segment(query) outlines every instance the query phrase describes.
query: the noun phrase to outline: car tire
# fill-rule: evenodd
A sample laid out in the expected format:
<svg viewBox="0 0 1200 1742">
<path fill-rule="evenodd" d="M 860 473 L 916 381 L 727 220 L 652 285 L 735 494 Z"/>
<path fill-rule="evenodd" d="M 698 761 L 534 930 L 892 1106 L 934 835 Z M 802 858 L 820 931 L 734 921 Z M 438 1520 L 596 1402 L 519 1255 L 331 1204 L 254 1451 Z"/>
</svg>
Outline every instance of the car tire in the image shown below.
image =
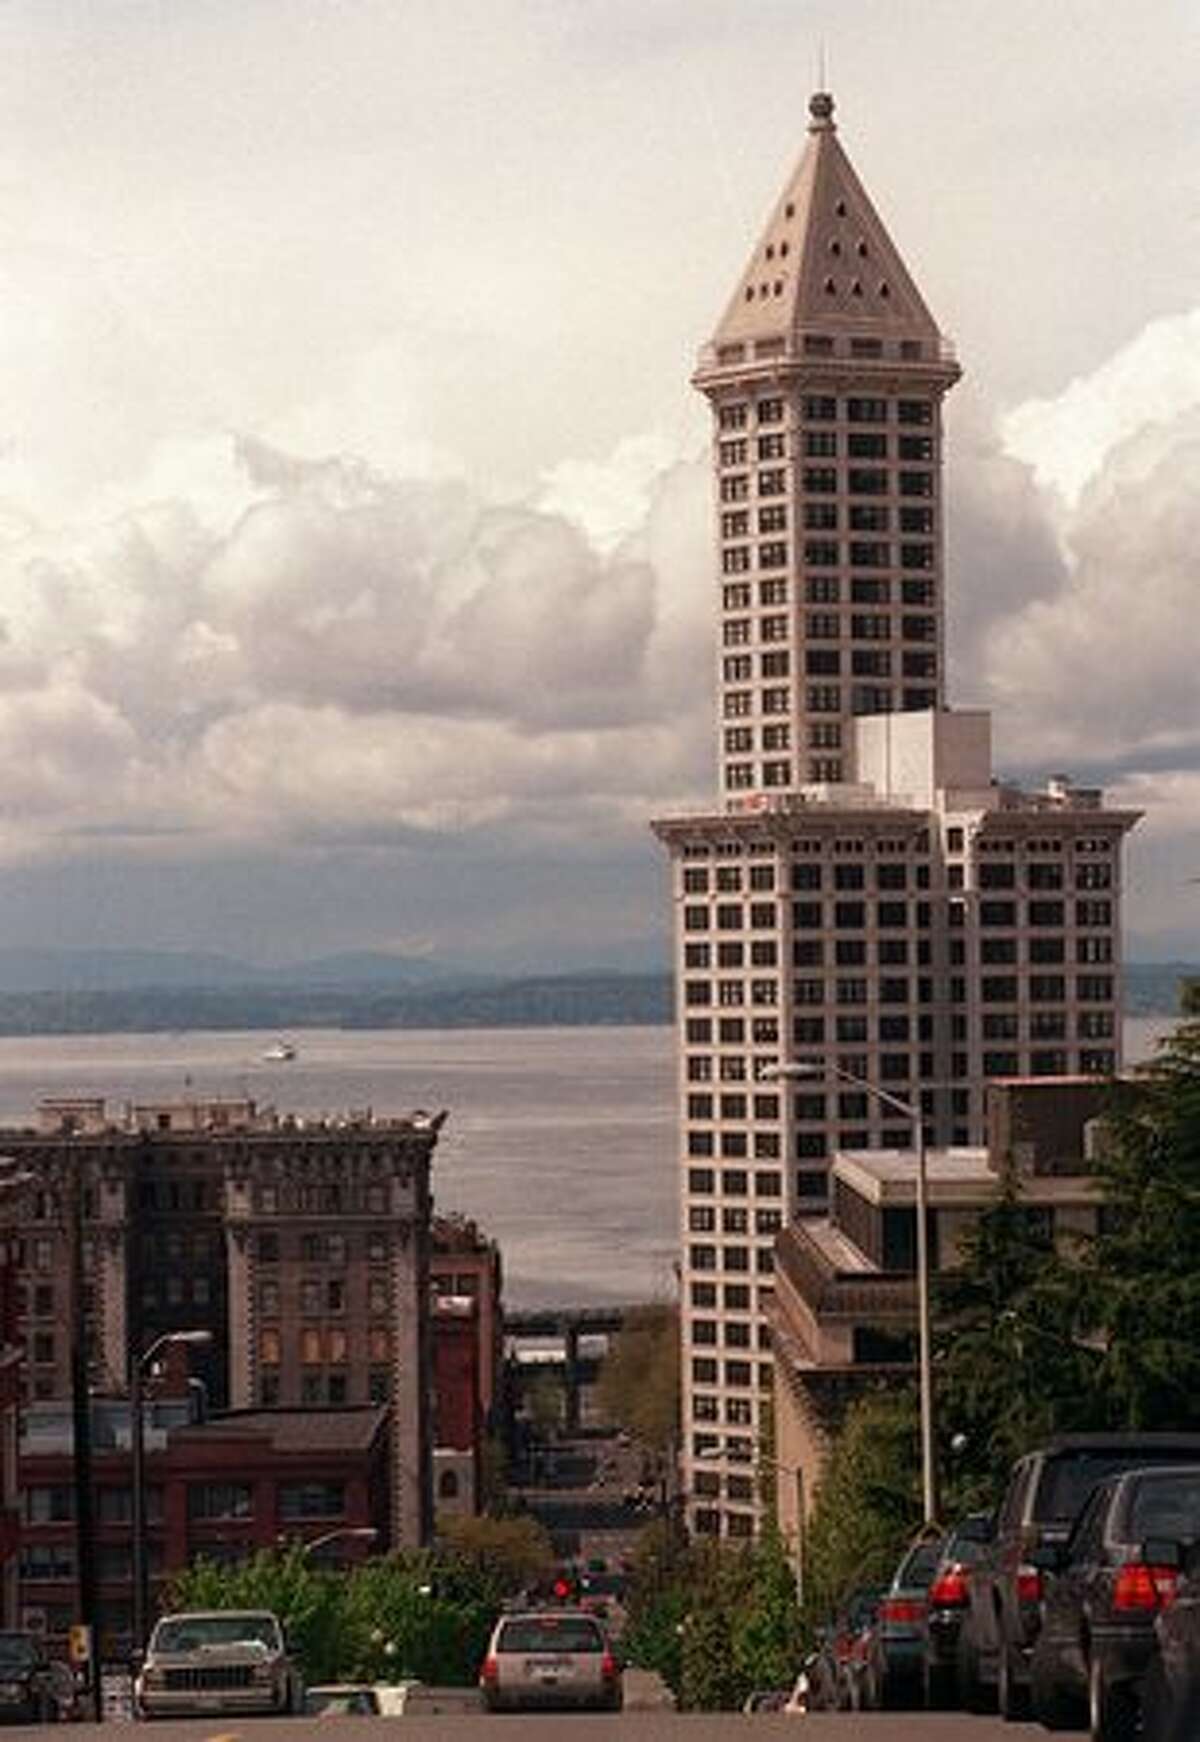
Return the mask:
<svg viewBox="0 0 1200 1742">
<path fill-rule="evenodd" d="M 1029 1687 L 1017 1679 L 1014 1653 L 1002 1639 L 999 1653 L 997 1695 L 997 1709 L 1003 1720 L 1011 1722 L 1025 1721 L 1030 1715 L 1031 1700 Z"/>
<path fill-rule="evenodd" d="M 1073 1697 L 1059 1682 L 1043 1670 L 1036 1653 L 1031 1668 L 1031 1705 L 1033 1718 L 1049 1731 L 1085 1731 L 1088 1724 L 1087 1705 L 1077 1697 Z"/>
<path fill-rule="evenodd" d="M 1129 1683 L 1111 1683 L 1105 1674 L 1102 1657 L 1093 1656 L 1089 1664 L 1089 1731 L 1092 1742 L 1135 1742 L 1140 1730 L 1140 1714 L 1138 1698 L 1134 1689 Z"/>
<path fill-rule="evenodd" d="M 979 1673 L 978 1654 L 965 1634 L 960 1634 L 957 1653 L 957 1674 L 959 1693 L 963 1708 L 966 1712 L 976 1715 L 987 1714 L 995 1709 L 994 1697 L 991 1690 L 983 1683 Z"/>
<path fill-rule="evenodd" d="M 958 1674 L 953 1665 L 932 1665 L 927 1662 L 923 1666 L 922 1683 L 923 1703 L 926 1710 L 956 1710 L 960 1707 Z"/>
</svg>

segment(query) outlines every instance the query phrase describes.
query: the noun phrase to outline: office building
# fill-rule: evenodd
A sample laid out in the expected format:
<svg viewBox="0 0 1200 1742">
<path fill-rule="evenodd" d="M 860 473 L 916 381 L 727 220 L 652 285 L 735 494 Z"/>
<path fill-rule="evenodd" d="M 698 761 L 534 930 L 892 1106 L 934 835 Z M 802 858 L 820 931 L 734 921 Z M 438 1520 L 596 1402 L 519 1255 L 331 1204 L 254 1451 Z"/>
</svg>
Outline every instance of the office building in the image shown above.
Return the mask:
<svg viewBox="0 0 1200 1742">
<path fill-rule="evenodd" d="M 758 1446 L 773 1381 L 769 1330 L 776 1234 L 797 1218 L 827 1212 L 831 1160 L 839 1151 L 912 1148 L 912 1122 L 873 1091 L 921 1109 L 930 1143 L 961 1148 L 982 1142 L 989 1078 L 1111 1072 L 1119 1065 L 1121 844 L 1137 815 L 1105 807 L 1102 793 L 1058 776 L 1032 792 L 994 777 L 989 716 L 947 707 L 941 404 L 959 375 L 958 363 L 841 147 L 828 94 L 812 98 L 810 137 L 693 378 L 713 408 L 718 795 L 712 809 L 655 822 L 671 861 L 678 1008 L 684 1407 L 683 1483 L 694 1528 L 716 1535 L 751 1536 L 758 1515 Z M 782 1063 L 811 1071 L 811 1081 L 764 1081 Z"/>
</svg>

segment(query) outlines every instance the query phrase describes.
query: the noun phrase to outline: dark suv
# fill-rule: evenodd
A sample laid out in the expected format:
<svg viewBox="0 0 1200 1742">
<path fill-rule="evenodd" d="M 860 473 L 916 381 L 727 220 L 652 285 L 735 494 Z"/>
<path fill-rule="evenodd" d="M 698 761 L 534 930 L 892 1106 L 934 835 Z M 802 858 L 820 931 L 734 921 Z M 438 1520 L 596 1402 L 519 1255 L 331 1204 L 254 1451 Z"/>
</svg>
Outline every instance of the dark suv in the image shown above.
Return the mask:
<svg viewBox="0 0 1200 1742">
<path fill-rule="evenodd" d="M 959 1636 L 959 1686 L 968 1709 L 982 1710 L 995 1701 L 1004 1717 L 1015 1720 L 1028 1714 L 1030 1699 L 1030 1658 L 1040 1627 L 1043 1595 L 1043 1570 L 1030 1556 L 1044 1545 L 1064 1544 L 1093 1489 L 1108 1476 L 1154 1464 L 1185 1463 L 1200 1459 L 1200 1434 L 1117 1433 L 1064 1436 L 1023 1457 L 1014 1467 L 997 1515 L 995 1539 L 974 1569 L 968 1587 L 968 1607 Z"/>
<path fill-rule="evenodd" d="M 1144 1680 L 1157 1651 L 1155 1620 L 1173 1602 L 1186 1547 L 1200 1540 L 1200 1464 L 1146 1468 L 1108 1478 L 1092 1492 L 1066 1545 L 1033 1551 L 1050 1573 L 1041 1628 L 1031 1661 L 1034 1713 L 1049 1729 L 1088 1727 L 1097 1742 L 1120 1742 L 1139 1733 Z"/>
</svg>

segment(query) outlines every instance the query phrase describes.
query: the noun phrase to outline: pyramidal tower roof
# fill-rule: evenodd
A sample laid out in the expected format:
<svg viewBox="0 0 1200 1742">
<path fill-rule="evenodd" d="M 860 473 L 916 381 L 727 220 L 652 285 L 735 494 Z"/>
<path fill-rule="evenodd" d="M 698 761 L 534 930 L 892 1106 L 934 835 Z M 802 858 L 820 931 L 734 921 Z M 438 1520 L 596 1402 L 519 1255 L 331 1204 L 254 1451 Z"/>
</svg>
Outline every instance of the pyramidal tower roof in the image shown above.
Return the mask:
<svg viewBox="0 0 1200 1742">
<path fill-rule="evenodd" d="M 810 100 L 809 139 L 797 167 L 776 203 L 709 346 L 705 347 L 697 379 L 702 386 L 713 369 L 763 358 L 803 354 L 805 335 L 884 340 L 893 355 L 904 340 L 907 355 L 944 364 L 957 376 L 950 349 L 838 139 L 832 95 L 818 91 Z"/>
</svg>

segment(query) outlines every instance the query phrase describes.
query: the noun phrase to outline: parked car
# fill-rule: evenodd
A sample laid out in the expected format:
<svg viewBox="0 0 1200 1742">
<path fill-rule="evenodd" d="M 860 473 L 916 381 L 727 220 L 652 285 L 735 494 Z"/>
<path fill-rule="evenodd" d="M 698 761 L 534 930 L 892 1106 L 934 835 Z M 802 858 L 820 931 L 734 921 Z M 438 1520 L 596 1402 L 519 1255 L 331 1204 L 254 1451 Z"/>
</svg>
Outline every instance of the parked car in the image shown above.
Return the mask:
<svg viewBox="0 0 1200 1742">
<path fill-rule="evenodd" d="M 134 1711 L 142 1718 L 223 1713 L 299 1713 L 303 1707 L 303 1687 L 299 1666 L 292 1655 L 279 1619 L 270 1610 L 185 1612 L 162 1616 L 156 1624 L 134 1688 Z"/>
<path fill-rule="evenodd" d="M 373 1684 L 327 1684 L 308 1687 L 304 1699 L 304 1716 L 310 1717 L 330 1718 L 352 1716 L 378 1716 L 382 1709 Z"/>
<path fill-rule="evenodd" d="M 1200 1540 L 1200 1463 L 1133 1471 L 1101 1482 L 1087 1502 L 1067 1543 L 1035 1550 L 1035 1558 L 1052 1576 L 1048 1579 L 1041 1626 L 1031 1659 L 1033 1711 L 1051 1729 L 1089 1726 L 1094 1742 L 1124 1742 L 1140 1733 L 1143 1680 L 1159 1648 L 1154 1623 L 1175 1596 L 1185 1545 Z"/>
<path fill-rule="evenodd" d="M 68 1719 L 74 1715 L 74 1680 L 67 1666 L 48 1659 L 38 1638 L 26 1632 L 0 1631 L 0 1721 L 30 1724 L 41 1724 Z"/>
<path fill-rule="evenodd" d="M 924 1629 L 928 1591 L 940 1558 L 943 1533 L 923 1533 L 905 1553 L 887 1590 L 882 1595 L 874 1621 L 867 1634 L 862 1682 L 862 1704 L 871 1709 L 892 1709 L 902 1704 L 917 1704 L 923 1695 Z"/>
<path fill-rule="evenodd" d="M 621 1711 L 623 1700 L 622 1668 L 600 1623 L 595 1617 L 579 1611 L 557 1610 L 503 1616 L 496 1625 L 480 1673 L 480 1686 L 486 1710 L 492 1711 L 554 1707 L 588 1707 L 610 1711 Z"/>
<path fill-rule="evenodd" d="M 1106 1477 L 1143 1466 L 1200 1461 L 1200 1435 L 1114 1433 L 1063 1436 L 1024 1456 L 1014 1467 L 998 1512 L 994 1539 L 976 1565 L 968 1582 L 968 1605 L 960 1628 L 958 1664 L 961 1695 L 968 1710 L 986 1710 L 994 1703 L 1007 1719 L 1026 1716 L 1030 1705 L 1030 1662 L 1040 1625 L 1045 1583 L 1043 1570 L 1031 1556 L 1039 1547 L 1064 1543 L 1093 1489 Z"/>
<path fill-rule="evenodd" d="M 956 1709 L 961 1703 L 958 1673 L 958 1639 L 968 1600 L 968 1584 L 971 1573 L 995 1533 L 992 1514 L 978 1513 L 967 1516 L 951 1530 L 940 1546 L 940 1556 L 929 1586 L 923 1628 L 922 1675 L 924 1702 L 928 1709 Z"/>
<path fill-rule="evenodd" d="M 1200 1734 L 1200 1546 L 1184 1549 L 1180 1577 L 1173 1602 L 1159 1613 L 1155 1622 L 1158 1650 L 1150 1665 L 1143 1688 L 1143 1742 L 1194 1742 Z"/>
<path fill-rule="evenodd" d="M 866 1668 L 869 1633 L 875 1621 L 882 1593 L 876 1588 L 863 1588 L 853 1592 L 839 1608 L 828 1626 L 819 1630 L 816 1646 L 806 1665 L 809 1684 L 809 1710 L 857 1710 L 864 1704 L 863 1681 Z"/>
</svg>

